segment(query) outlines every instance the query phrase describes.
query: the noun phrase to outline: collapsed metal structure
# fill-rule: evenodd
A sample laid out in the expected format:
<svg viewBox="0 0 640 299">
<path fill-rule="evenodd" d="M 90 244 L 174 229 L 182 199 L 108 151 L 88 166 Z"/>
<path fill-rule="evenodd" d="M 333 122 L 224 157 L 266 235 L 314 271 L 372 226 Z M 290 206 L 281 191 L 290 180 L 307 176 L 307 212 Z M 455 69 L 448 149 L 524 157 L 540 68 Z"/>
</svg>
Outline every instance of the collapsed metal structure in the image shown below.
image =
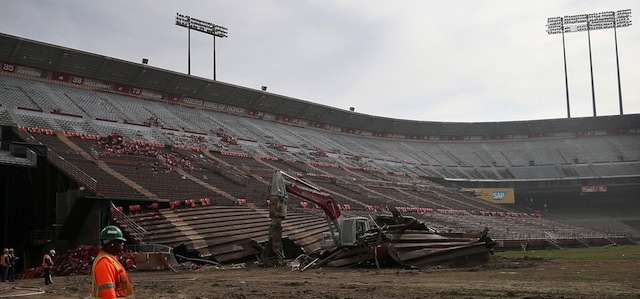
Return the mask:
<svg viewBox="0 0 640 299">
<path fill-rule="evenodd" d="M 403 216 L 394 212 L 394 216 L 378 215 L 374 220 L 377 227 L 366 234 L 356 246 L 338 248 L 330 252 L 316 252 L 296 258 L 294 268 L 301 270 L 326 266 L 341 267 L 359 265 L 369 265 L 378 267 L 391 266 L 397 266 L 415 268 L 422 268 L 439 265 L 448 266 L 458 266 L 479 264 L 489 262 L 495 242 L 487 236 L 487 229 L 481 234 L 446 233 L 441 234 L 413 217 Z"/>
<path fill-rule="evenodd" d="M 303 269 L 323 267 L 344 267 L 360 265 L 383 267 L 410 267 L 421 268 L 438 265 L 456 266 L 488 262 L 495 242 L 486 235 L 487 230 L 475 233 L 440 233 L 413 217 L 400 215 L 396 212 L 370 217 L 374 227 L 368 231 L 351 246 L 342 246 L 329 249 L 324 245 L 330 229 L 321 215 L 292 210 L 282 224 L 281 242 L 284 248 L 282 262 L 266 259 L 261 254 L 269 244 L 269 232 L 270 222 L 267 211 L 260 208 L 199 206 L 194 208 L 176 209 L 161 209 L 131 217 L 112 209 L 113 221 L 122 227 L 131 243 L 160 243 L 173 247 L 176 253 L 226 264 L 238 262 L 256 262 L 268 266 L 292 264 L 299 264 L 294 268 Z M 231 226 L 218 225 L 223 220 L 228 223 L 230 218 L 236 219 Z"/>
</svg>

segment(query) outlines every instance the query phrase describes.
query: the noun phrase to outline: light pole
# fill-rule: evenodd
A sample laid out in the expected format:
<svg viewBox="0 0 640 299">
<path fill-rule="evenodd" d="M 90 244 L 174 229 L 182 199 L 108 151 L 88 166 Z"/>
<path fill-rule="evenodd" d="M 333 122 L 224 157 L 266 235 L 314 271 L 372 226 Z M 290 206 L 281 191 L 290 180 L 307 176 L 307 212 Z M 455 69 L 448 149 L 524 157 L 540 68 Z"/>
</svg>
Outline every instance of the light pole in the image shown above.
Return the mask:
<svg viewBox="0 0 640 299">
<path fill-rule="evenodd" d="M 567 118 L 571 118 L 570 109 L 569 91 L 568 84 L 567 62 L 566 57 L 565 36 L 565 32 L 564 21 L 562 17 L 552 17 L 548 18 L 547 29 L 548 34 L 553 34 L 559 32 L 562 34 L 562 43 L 564 68 L 565 82 L 566 97 L 567 113 Z M 553 32 L 549 31 L 553 29 Z"/>
<path fill-rule="evenodd" d="M 593 70 L 592 55 L 591 47 L 590 28 L 589 15 L 587 15 L 586 20 L 587 31 L 588 41 L 589 56 L 590 70 L 591 81 L 592 101 L 592 106 L 593 114 L 594 118 L 597 115 L 596 112 L 595 89 L 594 84 Z"/>
<path fill-rule="evenodd" d="M 620 110 L 620 115 L 623 115 L 622 99 L 617 41 L 617 27 L 627 27 L 632 24 L 630 19 L 631 13 L 631 9 L 626 9 L 615 12 L 611 11 L 596 13 L 559 17 L 548 17 L 547 30 L 548 35 L 561 33 L 563 37 L 563 51 L 565 71 L 565 81 L 567 104 L 567 108 L 568 118 L 570 118 L 568 80 L 567 76 L 566 55 L 564 33 L 587 31 L 591 74 L 592 103 L 593 105 L 593 116 L 596 116 L 595 91 L 594 86 L 593 71 L 591 55 L 591 46 L 590 31 L 601 29 L 614 29 L 614 34 L 616 54 L 616 59 L 618 86 L 618 90 Z"/>
<path fill-rule="evenodd" d="M 615 49 L 616 55 L 617 77 L 618 83 L 619 107 L 620 115 L 623 115 L 623 108 L 622 99 L 621 84 L 619 64 L 618 48 L 617 37 L 617 32 L 616 27 L 626 27 L 631 25 L 631 20 L 629 19 L 631 14 L 631 9 L 626 9 L 613 13 L 613 22 Z M 622 26 L 619 26 L 618 23 L 622 23 Z"/>
<path fill-rule="evenodd" d="M 179 26 L 184 27 L 188 29 L 188 73 L 190 76 L 190 66 L 191 62 L 190 55 L 190 30 L 192 29 L 204 33 L 208 34 L 213 36 L 213 80 L 216 81 L 216 62 L 215 39 L 216 37 L 223 38 L 227 38 L 227 28 L 208 22 L 193 18 L 189 16 L 176 13 L 176 19 L 175 24 Z"/>
<path fill-rule="evenodd" d="M 216 81 L 216 52 L 215 41 L 216 37 L 222 38 L 226 38 L 227 36 L 227 28 L 225 27 L 214 24 L 212 24 L 213 26 L 213 34 L 212 32 L 213 40 L 213 80 Z"/>
<path fill-rule="evenodd" d="M 568 78 L 567 64 L 566 57 L 566 52 L 565 39 L 564 28 L 563 26 L 562 33 L 563 53 L 564 68 L 565 82 L 566 95 L 567 113 L 567 117 L 570 118 L 570 103 L 569 99 Z M 560 19 L 562 23 L 562 18 L 560 18 Z"/>
</svg>

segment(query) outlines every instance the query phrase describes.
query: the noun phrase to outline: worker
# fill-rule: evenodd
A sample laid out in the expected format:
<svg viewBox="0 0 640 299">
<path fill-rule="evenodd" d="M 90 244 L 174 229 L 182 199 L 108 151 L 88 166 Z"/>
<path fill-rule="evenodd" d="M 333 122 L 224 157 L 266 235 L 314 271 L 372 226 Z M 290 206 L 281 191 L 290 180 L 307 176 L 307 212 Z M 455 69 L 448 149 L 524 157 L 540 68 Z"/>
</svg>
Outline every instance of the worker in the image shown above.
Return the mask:
<svg viewBox="0 0 640 299">
<path fill-rule="evenodd" d="M 42 262 L 42 266 L 44 270 L 44 275 L 45 285 L 53 284 L 52 283 L 52 275 L 51 271 L 53 267 L 54 263 L 53 262 L 53 258 L 56 254 L 55 250 L 52 249 L 48 251 L 50 252 L 44 254 Z"/>
<path fill-rule="evenodd" d="M 14 276 L 16 268 L 16 262 L 18 258 L 15 254 L 13 248 L 9 248 L 8 254 L 9 262 L 9 268 L 7 277 L 7 281 L 11 281 L 10 282 L 14 281 Z"/>
<path fill-rule="evenodd" d="M 9 268 L 9 261 L 8 248 L 4 248 L 1 256 L 0 257 L 0 278 L 2 282 L 6 282 Z"/>
<path fill-rule="evenodd" d="M 92 270 L 92 281 L 91 298 L 100 298 L 104 299 L 121 298 L 134 298 L 133 287 L 126 270 L 116 257 L 123 249 L 123 245 L 126 241 L 121 230 L 117 226 L 109 225 L 102 230 L 99 237 L 102 247 L 93 263 Z"/>
</svg>

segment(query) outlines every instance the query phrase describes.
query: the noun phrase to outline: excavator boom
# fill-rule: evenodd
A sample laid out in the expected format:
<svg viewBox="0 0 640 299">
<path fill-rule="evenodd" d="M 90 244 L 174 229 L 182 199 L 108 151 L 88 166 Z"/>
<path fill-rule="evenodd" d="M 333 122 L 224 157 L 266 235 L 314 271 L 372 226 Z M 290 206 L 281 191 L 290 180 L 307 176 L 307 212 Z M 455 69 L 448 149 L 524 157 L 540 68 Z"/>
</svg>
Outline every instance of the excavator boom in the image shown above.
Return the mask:
<svg viewBox="0 0 640 299">
<path fill-rule="evenodd" d="M 304 184 L 286 183 L 286 190 L 290 193 L 294 194 L 312 203 L 316 204 L 326 213 L 327 217 L 331 220 L 335 220 L 341 217 L 341 213 L 337 204 L 333 198 L 329 194 L 322 191 L 318 188 L 318 189 L 311 188 L 305 181 Z M 296 179 L 298 183 L 303 181 Z"/>
</svg>

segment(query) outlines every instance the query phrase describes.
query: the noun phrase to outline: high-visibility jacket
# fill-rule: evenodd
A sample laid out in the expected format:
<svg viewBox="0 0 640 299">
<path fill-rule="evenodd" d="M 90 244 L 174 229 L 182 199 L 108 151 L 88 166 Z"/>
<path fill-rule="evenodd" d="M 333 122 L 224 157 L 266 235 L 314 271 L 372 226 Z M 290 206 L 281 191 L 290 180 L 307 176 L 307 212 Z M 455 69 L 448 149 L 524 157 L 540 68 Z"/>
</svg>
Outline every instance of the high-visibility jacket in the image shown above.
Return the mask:
<svg viewBox="0 0 640 299">
<path fill-rule="evenodd" d="M 52 268 L 53 266 L 53 261 L 50 255 L 48 254 L 44 254 L 42 262 L 42 267 L 45 268 Z"/>
<path fill-rule="evenodd" d="M 135 298 L 131 281 L 125 269 L 115 256 L 101 250 L 94 261 L 92 268 L 92 281 L 91 298 L 113 299 L 114 298 L 126 298 L 130 299 Z"/>
<path fill-rule="evenodd" d="M 9 265 L 9 263 L 8 254 L 2 254 L 0 257 L 0 266 L 4 267 L 8 267 Z"/>
</svg>

